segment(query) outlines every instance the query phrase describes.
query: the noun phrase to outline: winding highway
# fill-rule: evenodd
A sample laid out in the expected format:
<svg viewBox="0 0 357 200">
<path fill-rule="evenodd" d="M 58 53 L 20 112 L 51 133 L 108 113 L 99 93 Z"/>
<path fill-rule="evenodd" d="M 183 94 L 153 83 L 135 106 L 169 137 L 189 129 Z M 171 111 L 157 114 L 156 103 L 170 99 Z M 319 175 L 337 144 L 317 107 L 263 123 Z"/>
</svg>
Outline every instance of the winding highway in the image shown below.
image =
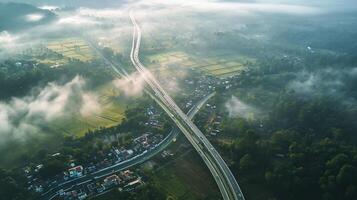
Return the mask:
<svg viewBox="0 0 357 200">
<path fill-rule="evenodd" d="M 235 178 L 225 162 L 220 155 L 204 135 L 191 120 L 176 104 L 173 99 L 169 96 L 149 70 L 146 69 L 139 59 L 139 52 L 141 40 L 141 29 L 137 23 L 132 11 L 130 11 L 130 18 L 134 27 L 132 46 L 130 57 L 133 64 L 137 71 L 141 74 L 145 81 L 154 92 L 154 97 L 151 93 L 151 95 L 176 124 L 193 146 L 202 158 L 212 174 L 217 184 L 224 200 L 243 200 L 245 199 L 241 190 Z"/>
</svg>

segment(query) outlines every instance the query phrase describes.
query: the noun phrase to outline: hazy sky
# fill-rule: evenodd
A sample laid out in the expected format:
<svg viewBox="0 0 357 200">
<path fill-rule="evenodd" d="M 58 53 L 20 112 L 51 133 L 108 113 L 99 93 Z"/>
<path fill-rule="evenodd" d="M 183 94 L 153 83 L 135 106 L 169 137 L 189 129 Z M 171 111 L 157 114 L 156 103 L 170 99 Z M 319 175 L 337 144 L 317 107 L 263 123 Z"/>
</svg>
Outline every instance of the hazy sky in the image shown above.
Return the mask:
<svg viewBox="0 0 357 200">
<path fill-rule="evenodd" d="M 177 2 L 181 3 L 196 2 L 231 2 L 254 3 L 270 3 L 287 4 L 310 5 L 320 6 L 337 7 L 341 7 L 350 9 L 352 7 L 356 8 L 356 0 L 189 0 L 191 1 L 185 0 L 144 0 L 147 2 Z M 0 0 L 0 2 L 20 2 L 41 5 L 41 4 L 54 5 L 59 5 L 64 6 L 62 5 L 73 6 L 92 6 L 97 8 L 102 7 L 108 7 L 117 6 L 125 4 L 129 4 L 141 1 L 129 0 L 99 0 L 101 1 L 95 0 Z"/>
</svg>

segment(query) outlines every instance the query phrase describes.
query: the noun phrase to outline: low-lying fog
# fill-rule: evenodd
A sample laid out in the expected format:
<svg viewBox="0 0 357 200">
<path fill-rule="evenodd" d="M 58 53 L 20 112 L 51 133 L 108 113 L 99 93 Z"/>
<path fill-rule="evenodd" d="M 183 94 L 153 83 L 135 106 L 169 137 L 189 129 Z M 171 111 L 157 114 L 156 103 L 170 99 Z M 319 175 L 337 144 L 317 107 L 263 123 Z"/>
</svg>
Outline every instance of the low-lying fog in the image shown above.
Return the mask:
<svg viewBox="0 0 357 200">
<path fill-rule="evenodd" d="M 46 0 L 13 1 L 32 5 L 13 4 L 12 9 L 23 8 L 19 11 L 15 12 L 0 13 L 0 61 L 10 59 L 28 49 L 43 44 L 48 40 L 68 36 L 88 36 L 96 39 L 100 38 L 109 40 L 125 49 L 128 57 L 131 43 L 132 26 L 130 22 L 128 12 L 132 9 L 143 30 L 143 46 L 148 45 L 151 40 L 163 41 L 177 39 L 177 47 L 193 54 L 203 56 L 221 51 L 240 54 L 245 53 L 251 57 L 294 56 L 294 51 L 305 51 L 312 54 L 316 52 L 334 56 L 345 55 L 356 58 L 357 45 L 355 40 L 357 36 L 357 5 L 354 0 L 285 0 L 199 1 L 187 1 L 179 0 L 169 1 L 149 0 L 135 1 L 101 0 L 99 8 L 97 0 L 79 0 L 75 1 L 67 0 L 54 1 Z M 81 102 L 86 102 L 75 111 L 84 115 L 92 109 L 99 109 L 96 103 L 96 97 L 84 89 L 85 81 L 81 77 L 77 77 L 71 81 L 62 85 L 55 83 L 42 87 L 39 92 L 22 98 L 15 98 L 6 102 L 0 102 L 0 137 L 23 138 L 24 135 L 36 132 L 36 127 L 50 120 L 55 120 L 67 111 L 70 104 Z M 295 77 L 285 86 L 304 95 L 310 95 L 318 93 L 329 95 L 339 95 L 344 102 L 355 103 L 357 94 L 351 84 L 356 83 L 357 75 L 357 67 L 347 63 L 341 65 L 328 63 L 324 69 L 303 68 L 294 71 Z M 237 97 L 233 96 L 226 104 L 231 116 L 247 117 L 245 113 L 260 110 L 243 102 Z M 116 85 L 121 88 L 129 95 L 140 92 L 142 83 L 138 90 L 125 90 L 131 82 L 116 81 Z M 6 0 L 0 0 L 0 10 L 7 6 Z M 7 141 L 0 139 L 0 145 Z"/>
</svg>

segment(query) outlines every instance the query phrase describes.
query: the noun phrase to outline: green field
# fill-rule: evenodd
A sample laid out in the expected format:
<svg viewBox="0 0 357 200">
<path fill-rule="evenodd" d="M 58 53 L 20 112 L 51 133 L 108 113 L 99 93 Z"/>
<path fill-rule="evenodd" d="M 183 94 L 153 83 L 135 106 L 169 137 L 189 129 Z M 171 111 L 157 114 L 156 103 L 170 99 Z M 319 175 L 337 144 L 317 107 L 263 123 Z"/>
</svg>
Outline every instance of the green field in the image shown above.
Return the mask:
<svg viewBox="0 0 357 200">
<path fill-rule="evenodd" d="M 166 200 L 193 200 L 210 198 L 211 199 L 221 199 L 221 196 L 217 187 L 208 169 L 204 165 L 199 157 L 194 151 L 190 151 L 172 161 L 170 161 L 155 171 L 151 178 L 150 184 L 153 184 L 158 190 L 163 191 L 166 195 Z M 93 199 L 99 199 L 103 200 L 112 199 L 118 199 L 118 193 L 113 190 L 112 191 Z"/>
<path fill-rule="evenodd" d="M 94 92 L 99 96 L 99 100 L 101 111 L 97 113 L 92 113 L 88 116 L 84 117 L 80 116 L 79 114 L 68 117 L 65 119 L 56 121 L 53 125 L 57 130 L 62 132 L 68 135 L 73 135 L 79 137 L 83 136 L 89 129 L 96 129 L 100 127 L 108 127 L 116 125 L 120 123 L 124 117 L 124 113 L 126 106 L 126 102 L 114 88 L 114 87 L 110 82 L 97 88 Z"/>
<path fill-rule="evenodd" d="M 63 38 L 65 39 L 52 40 L 47 43 L 46 48 L 50 51 L 60 56 L 55 57 L 49 57 L 45 59 L 38 59 L 39 62 L 52 65 L 56 67 L 66 63 L 70 60 L 73 59 L 78 60 L 84 62 L 88 62 L 94 59 L 95 57 L 95 53 L 91 48 L 84 40 L 77 38 Z"/>
<path fill-rule="evenodd" d="M 216 196 L 220 197 L 219 191 L 209 171 L 205 166 L 202 160 L 194 150 L 186 152 L 182 152 L 182 154 L 178 154 L 176 159 L 163 166 L 159 168 L 154 172 L 153 177 L 155 183 L 161 190 L 165 191 L 169 199 L 176 200 L 183 199 L 187 200 L 202 199 L 206 198 L 210 196 L 212 197 Z"/>
<path fill-rule="evenodd" d="M 180 51 L 176 51 L 174 52 L 170 52 L 150 55 L 145 57 L 145 61 L 151 69 L 156 70 L 160 69 L 160 70 L 169 68 L 171 66 L 178 67 L 189 68 L 200 71 L 207 75 L 210 75 L 222 78 L 229 76 L 238 74 L 249 70 L 248 63 L 254 63 L 255 60 L 244 56 L 238 55 L 227 55 L 211 56 L 207 58 L 203 57 L 194 57 Z"/>
</svg>

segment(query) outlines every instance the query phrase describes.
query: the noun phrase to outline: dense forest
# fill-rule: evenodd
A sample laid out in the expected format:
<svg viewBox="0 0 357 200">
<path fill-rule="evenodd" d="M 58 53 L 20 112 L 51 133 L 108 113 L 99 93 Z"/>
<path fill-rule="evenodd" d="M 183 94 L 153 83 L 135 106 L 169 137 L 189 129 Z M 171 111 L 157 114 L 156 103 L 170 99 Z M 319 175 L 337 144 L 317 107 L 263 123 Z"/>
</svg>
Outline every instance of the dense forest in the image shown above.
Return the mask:
<svg viewBox="0 0 357 200">
<path fill-rule="evenodd" d="M 357 138 L 356 134 L 357 127 L 355 120 L 357 115 L 355 83 L 357 79 L 354 73 L 355 64 L 351 59 L 341 59 L 345 56 L 333 56 L 322 53 L 312 55 L 295 55 L 303 58 L 299 61 L 292 61 L 288 59 L 264 58 L 259 61 L 255 70 L 234 80 L 235 88 L 230 91 L 219 89 L 222 97 L 216 99 L 216 103 L 224 104 L 231 95 L 235 95 L 254 106 L 259 111 L 255 120 L 248 119 L 243 116 L 227 117 L 222 124 L 223 132 L 227 137 L 232 138 L 233 142 L 224 144 L 214 141 L 226 155 L 226 159 L 232 162 L 231 168 L 246 194 L 246 199 L 342 199 L 351 200 L 357 198 Z M 316 78 L 313 83 L 308 82 L 312 77 Z M 304 71 L 306 78 L 300 74 Z"/>
<path fill-rule="evenodd" d="M 144 13 L 138 21 L 144 31 L 140 57 L 148 66 L 188 70 L 181 76 L 171 71 L 166 74 L 177 81 L 178 93 L 172 95 L 181 109 L 188 109 L 206 86 L 217 92 L 195 118 L 194 122 L 218 150 L 235 176 L 247 200 L 296 200 L 305 199 L 318 200 L 357 200 L 357 53 L 357 14 L 341 10 L 332 12 L 332 7 L 320 13 L 315 5 L 309 8 L 307 1 L 299 6 L 257 5 L 251 1 L 242 0 L 240 6 L 230 8 L 235 5 L 230 0 L 226 9 L 215 4 L 205 4 L 197 14 L 194 9 L 185 10 L 190 5 L 178 6 L 181 12 L 174 12 L 173 7 L 166 8 L 165 15 L 158 14 L 166 5 L 155 6 L 147 12 L 148 5 L 142 6 Z M 35 32 L 28 32 L 24 40 L 20 33 L 40 27 L 41 42 L 46 43 L 57 36 L 66 37 L 72 35 L 93 38 L 93 47 L 97 45 L 105 59 L 97 57 L 87 62 L 67 58 L 62 66 L 50 66 L 39 61 L 49 58 L 64 58 L 62 54 L 47 52 L 40 56 L 31 55 L 34 49 L 18 53 L 18 55 L 0 60 L 0 105 L 6 105 L 17 99 L 35 96 L 49 84 L 63 85 L 79 75 L 86 81 L 85 88 L 93 91 L 112 81 L 118 75 L 108 66 L 113 63 L 121 67 L 130 74 L 135 71 L 129 56 L 132 30 L 126 25 L 131 21 L 122 9 L 96 10 L 99 2 L 78 0 L 64 7 L 49 11 L 31 5 L 14 3 L 0 3 L 0 35 L 6 40 L 22 43 L 33 38 Z M 46 138 L 35 135 L 23 140 L 5 140 L 6 134 L 2 135 L 4 143 L 0 147 L 3 162 L 14 156 L 6 156 L 21 149 L 21 154 L 16 155 L 17 164 L 6 164 L 0 168 L 0 200 L 40 199 L 28 187 L 24 171 L 42 164 L 35 178 L 50 182 L 52 178 L 61 175 L 74 163 L 88 166 L 106 159 L 113 149 L 130 148 L 133 139 L 148 131 L 164 137 L 175 125 L 151 98 L 145 94 L 137 98 L 123 97 L 128 103 L 125 108 L 123 120 L 112 126 L 88 130 L 83 136 L 77 137 L 59 131 Z M 121 192 L 116 189 L 97 199 L 171 199 L 170 195 L 156 185 L 154 180 L 144 176 L 145 185 L 134 192 Z M 148 120 L 147 110 L 149 106 L 159 112 L 157 119 L 162 124 L 158 129 L 144 125 Z M 222 76 L 202 70 L 208 68 L 220 70 L 221 65 L 228 69 L 236 68 Z M 20 110 L 12 122 L 16 127 L 28 113 Z M 5 129 L 7 113 L 0 110 L 0 129 Z M 181 133 L 178 143 L 188 149 L 193 148 Z M 34 122 L 46 122 L 42 116 L 31 116 Z M 51 128 L 41 124 L 41 131 L 51 134 Z M 77 4 L 94 6 L 89 9 L 84 7 L 74 8 Z M 110 98 L 119 98 L 116 94 L 101 101 L 105 102 Z M 299 8 L 315 14 L 298 12 Z M 30 0 L 30 2 L 48 2 L 45 0 Z M 218 134 L 212 134 L 211 130 L 218 128 Z M 183 81 L 195 83 L 183 86 Z M 159 74 L 161 69 L 151 68 Z M 60 0 L 61 4 L 66 5 L 66 0 Z M 0 52 L 6 52 L 7 48 L 1 48 Z M 19 131 L 15 129 L 9 135 Z M 195 84 L 202 86 L 196 89 Z M 119 4 L 123 1 L 114 1 Z"/>
<path fill-rule="evenodd" d="M 334 103 L 326 100 L 319 100 L 315 102 L 300 102 L 294 98 L 284 99 L 277 102 L 271 118 L 263 122 L 267 126 L 262 130 L 255 127 L 250 123 L 243 119 L 238 118 L 228 122 L 224 128 L 224 132 L 239 135 L 232 144 L 221 146 L 222 151 L 226 152 L 227 158 L 233 159 L 232 169 L 238 178 L 249 199 L 261 199 L 265 196 L 274 199 L 356 199 L 357 173 L 357 158 L 356 137 L 353 131 L 355 129 L 353 121 L 338 110 Z"/>
</svg>

